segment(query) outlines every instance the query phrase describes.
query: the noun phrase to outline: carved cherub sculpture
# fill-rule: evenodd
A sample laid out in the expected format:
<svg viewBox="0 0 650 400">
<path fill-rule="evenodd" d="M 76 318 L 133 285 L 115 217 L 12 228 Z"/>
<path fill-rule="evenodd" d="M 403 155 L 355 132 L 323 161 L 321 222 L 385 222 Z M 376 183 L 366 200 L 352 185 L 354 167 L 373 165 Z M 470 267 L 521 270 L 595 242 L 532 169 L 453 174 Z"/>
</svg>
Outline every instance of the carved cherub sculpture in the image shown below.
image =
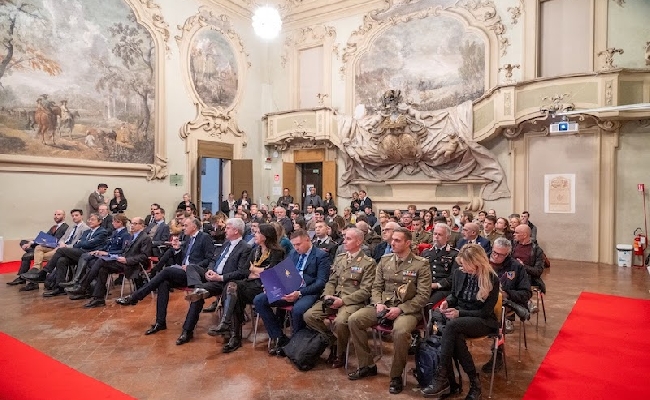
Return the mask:
<svg viewBox="0 0 650 400">
<path fill-rule="evenodd" d="M 453 132 L 447 135 L 445 145 L 440 148 L 434 155 L 434 159 L 435 158 L 443 157 L 444 159 L 448 159 L 459 149 L 460 145 L 460 141 L 457 133 Z"/>
</svg>

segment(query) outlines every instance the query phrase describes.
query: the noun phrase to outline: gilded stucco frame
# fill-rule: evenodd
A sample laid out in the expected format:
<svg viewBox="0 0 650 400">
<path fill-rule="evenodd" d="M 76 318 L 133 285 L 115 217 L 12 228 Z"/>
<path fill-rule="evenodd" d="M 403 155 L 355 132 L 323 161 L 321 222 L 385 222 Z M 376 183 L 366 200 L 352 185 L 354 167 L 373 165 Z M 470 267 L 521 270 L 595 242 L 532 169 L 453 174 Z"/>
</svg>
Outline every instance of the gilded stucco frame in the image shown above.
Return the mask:
<svg viewBox="0 0 650 400">
<path fill-rule="evenodd" d="M 135 177 L 144 177 L 148 180 L 164 179 L 168 177 L 165 132 L 164 108 L 165 104 L 164 77 L 165 57 L 169 49 L 167 44 L 170 36 L 168 23 L 164 19 L 159 5 L 152 0 L 124 0 L 133 11 L 138 22 L 142 24 L 150 33 L 155 44 L 156 51 L 155 72 L 155 93 L 154 112 L 155 130 L 154 159 L 152 164 L 132 163 L 124 163 L 78 159 L 57 158 L 4 154 L 0 154 L 0 171 L 15 172 L 45 173 L 83 175 L 93 175 Z"/>
</svg>

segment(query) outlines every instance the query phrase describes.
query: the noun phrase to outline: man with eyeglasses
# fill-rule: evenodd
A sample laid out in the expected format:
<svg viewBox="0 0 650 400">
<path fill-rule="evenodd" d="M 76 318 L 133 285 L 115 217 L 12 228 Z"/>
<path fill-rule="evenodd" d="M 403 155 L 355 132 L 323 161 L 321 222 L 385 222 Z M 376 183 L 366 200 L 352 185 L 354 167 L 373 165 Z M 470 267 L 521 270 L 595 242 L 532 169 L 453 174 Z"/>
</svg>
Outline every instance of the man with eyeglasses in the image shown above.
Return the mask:
<svg viewBox="0 0 650 400">
<path fill-rule="evenodd" d="M 480 229 L 478 224 L 470 222 L 471 223 L 467 223 L 462 227 L 461 232 L 463 238 L 457 244 L 457 248 L 460 249 L 466 244 L 471 243 L 475 243 L 481 245 L 487 254 L 489 254 L 491 250 L 491 245 L 489 240 L 483 237 L 479 236 Z"/>
<path fill-rule="evenodd" d="M 382 240 L 376 247 L 373 255 L 373 259 L 378 263 L 384 255 L 390 254 L 392 253 L 392 249 L 390 244 L 394 230 L 400 227 L 399 223 L 393 222 L 387 222 L 382 231 Z"/>
<path fill-rule="evenodd" d="M 530 317 L 527 307 L 527 302 L 532 296 L 530 281 L 528 274 L 521 263 L 511 256 L 512 248 L 511 242 L 507 238 L 501 237 L 495 240 L 489 259 L 491 265 L 499 277 L 501 291 L 504 304 L 507 310 L 515 311 L 516 315 L 525 320 Z M 497 352 L 496 369 L 497 371 L 501 369 L 503 365 L 503 358 L 501 348 Z M 490 373 L 492 369 L 492 359 L 481 368 L 484 373 Z M 511 320 L 506 319 L 506 333 L 511 333 L 514 327 Z"/>
</svg>

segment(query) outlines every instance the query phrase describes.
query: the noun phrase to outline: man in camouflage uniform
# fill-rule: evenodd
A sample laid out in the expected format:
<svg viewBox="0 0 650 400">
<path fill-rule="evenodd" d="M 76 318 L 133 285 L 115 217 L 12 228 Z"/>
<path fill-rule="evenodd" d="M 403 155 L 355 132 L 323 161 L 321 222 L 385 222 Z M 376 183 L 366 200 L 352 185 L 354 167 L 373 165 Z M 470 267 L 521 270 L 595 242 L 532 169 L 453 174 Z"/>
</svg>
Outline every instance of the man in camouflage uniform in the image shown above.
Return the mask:
<svg viewBox="0 0 650 400">
<path fill-rule="evenodd" d="M 345 363 L 345 352 L 349 337 L 348 319 L 352 314 L 366 305 L 370 297 L 372 285 L 374 281 L 376 262 L 360 250 L 365 236 L 362 231 L 356 228 L 347 228 L 345 235 L 343 245 L 346 251 L 335 257 L 330 276 L 320 300 L 315 303 L 313 307 L 306 312 L 303 317 L 307 326 L 328 336 L 330 340 L 330 353 L 328 361 L 332 368 L 341 368 Z M 335 336 L 326 326 L 323 320 L 330 315 L 337 315 L 333 322 Z"/>
<path fill-rule="evenodd" d="M 388 321 L 394 321 L 392 330 L 394 353 L 390 373 L 389 393 L 394 394 L 400 393 L 403 389 L 402 373 L 406 365 L 411 338 L 411 332 L 415 329 L 420 318 L 422 309 L 428 301 L 431 290 L 431 271 L 426 260 L 413 254 L 411 250 L 412 233 L 406 228 L 398 228 L 393 232 L 391 243 L 393 253 L 382 257 L 376 269 L 376 275 L 372 288 L 371 305 L 363 308 L 353 314 L 348 321 L 352 342 L 359 360 L 359 369 L 348 375 L 350 380 L 356 380 L 377 374 L 377 368 L 373 361 L 373 357 L 368 344 L 367 329 L 378 324 L 378 314 Z"/>
</svg>

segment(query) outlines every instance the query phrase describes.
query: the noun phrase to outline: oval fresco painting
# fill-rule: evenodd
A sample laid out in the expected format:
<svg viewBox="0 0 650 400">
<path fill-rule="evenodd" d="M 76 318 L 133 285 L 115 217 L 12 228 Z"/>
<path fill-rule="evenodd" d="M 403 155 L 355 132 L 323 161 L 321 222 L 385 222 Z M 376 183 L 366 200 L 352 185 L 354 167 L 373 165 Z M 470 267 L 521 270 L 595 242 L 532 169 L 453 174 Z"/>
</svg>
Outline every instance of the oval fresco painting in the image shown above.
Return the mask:
<svg viewBox="0 0 650 400">
<path fill-rule="evenodd" d="M 414 103 L 414 107 L 422 111 L 431 111 L 454 106 L 481 96 L 485 89 L 485 43 L 483 38 L 478 34 L 465 28 L 462 23 L 450 17 L 440 16 L 431 16 L 390 27 L 378 37 L 356 65 L 355 78 L 355 104 L 362 104 L 371 108 L 376 105 L 382 94 L 389 89 L 399 89 L 407 100 Z"/>
<path fill-rule="evenodd" d="M 196 34 L 190 49 L 190 74 L 194 88 L 200 99 L 206 106 L 218 108 L 227 108 L 232 105 L 236 97 L 238 89 L 238 70 L 236 57 L 230 44 L 222 34 L 212 29 L 203 29 Z"/>
</svg>

